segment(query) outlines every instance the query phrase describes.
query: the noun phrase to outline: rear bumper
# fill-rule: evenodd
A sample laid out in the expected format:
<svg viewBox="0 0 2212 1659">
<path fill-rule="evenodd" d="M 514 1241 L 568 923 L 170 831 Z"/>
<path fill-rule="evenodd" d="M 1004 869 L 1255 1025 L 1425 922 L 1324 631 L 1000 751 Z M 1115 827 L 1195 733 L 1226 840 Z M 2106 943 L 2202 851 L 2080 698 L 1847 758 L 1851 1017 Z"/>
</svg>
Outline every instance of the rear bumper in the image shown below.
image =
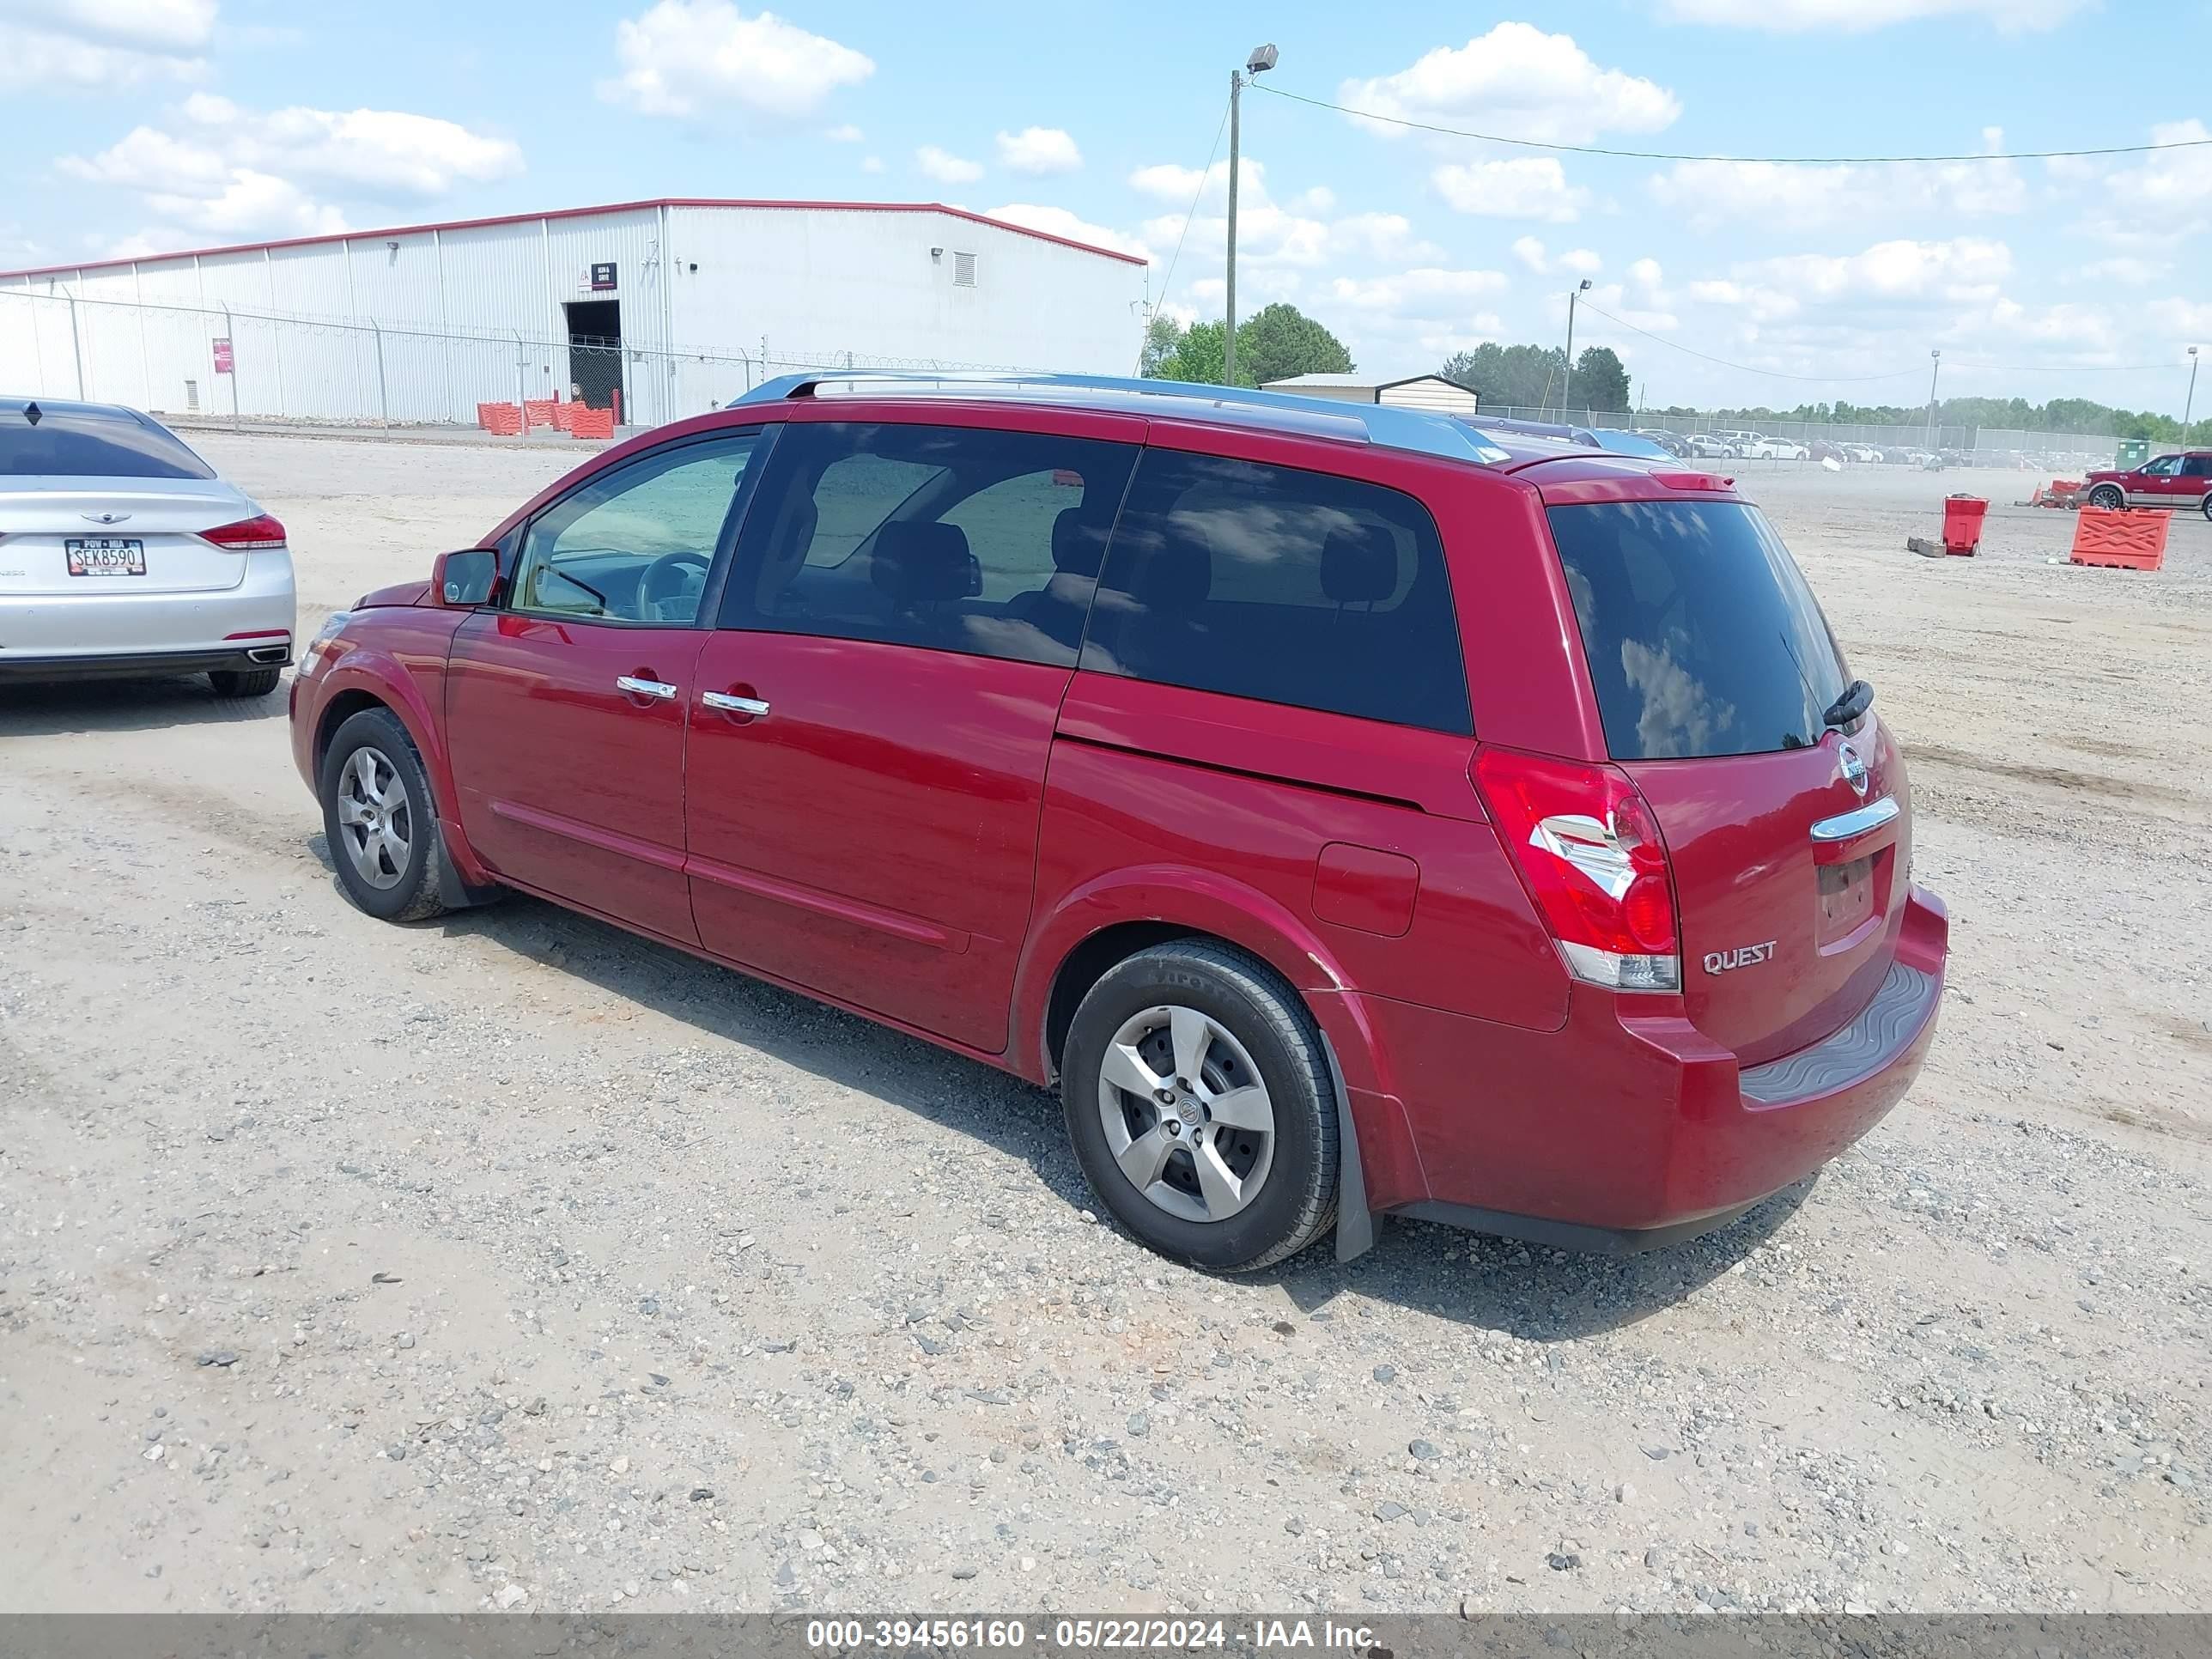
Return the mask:
<svg viewBox="0 0 2212 1659">
<path fill-rule="evenodd" d="M 295 628 L 295 580 L 289 553 L 277 549 L 246 552 L 240 580 L 229 588 L 174 592 L 136 592 L 120 586 L 57 593 L 0 593 L 0 674 L 17 663 L 227 654 L 280 643 L 289 649 Z M 110 672 L 193 672 L 152 668 Z"/>
<path fill-rule="evenodd" d="M 289 665 L 290 654 L 289 641 L 248 641 L 215 650 L 135 653 L 88 654 L 41 659 L 0 653 L 0 683 L 53 683 L 100 679 L 155 678 L 218 672 L 251 672 Z"/>
<path fill-rule="evenodd" d="M 1909 1091 L 1936 1031 L 1948 946 L 1948 915 L 1935 895 L 1916 888 L 1907 896 L 1894 963 L 1878 993 L 1852 1024 L 1799 1053 L 1747 1068 L 1678 1014 L 1638 1014 L 1636 999 L 1577 990 L 1566 1026 L 1552 1033 L 1528 1033 L 1369 999 L 1403 1092 L 1406 1119 L 1426 1193 L 1389 1204 L 1393 1212 L 1582 1249 L 1614 1251 L 1663 1246 L 1726 1224 L 1762 1199 L 1809 1176 L 1873 1127 Z"/>
</svg>

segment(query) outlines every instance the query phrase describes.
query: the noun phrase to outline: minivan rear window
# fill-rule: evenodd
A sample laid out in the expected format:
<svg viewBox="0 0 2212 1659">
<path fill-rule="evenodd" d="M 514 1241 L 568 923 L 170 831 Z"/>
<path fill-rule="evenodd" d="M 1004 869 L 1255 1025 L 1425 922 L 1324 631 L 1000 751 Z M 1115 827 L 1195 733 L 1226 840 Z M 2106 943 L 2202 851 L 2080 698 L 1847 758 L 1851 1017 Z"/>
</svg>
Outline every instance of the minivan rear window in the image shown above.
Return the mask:
<svg viewBox="0 0 2212 1659">
<path fill-rule="evenodd" d="M 1753 754 L 1808 746 L 1823 736 L 1825 714 L 1850 680 L 1829 628 L 1802 574 L 1763 514 L 1741 502 L 1666 500 L 1553 507 L 1547 514 L 1570 587 L 1611 754 L 1618 759 L 1656 759 Z"/>
<path fill-rule="evenodd" d="M 35 425 L 17 411 L 0 416 L 0 476 L 167 478 L 210 478 L 216 476 L 198 456 L 164 429 L 118 416 L 44 410 Z"/>
</svg>

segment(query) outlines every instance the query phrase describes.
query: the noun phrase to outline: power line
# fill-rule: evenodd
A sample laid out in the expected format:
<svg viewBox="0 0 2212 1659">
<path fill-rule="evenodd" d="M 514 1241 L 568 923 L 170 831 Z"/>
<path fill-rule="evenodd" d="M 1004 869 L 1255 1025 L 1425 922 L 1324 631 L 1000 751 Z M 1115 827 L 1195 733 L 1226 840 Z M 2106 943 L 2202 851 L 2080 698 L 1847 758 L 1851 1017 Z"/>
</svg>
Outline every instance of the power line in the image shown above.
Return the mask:
<svg viewBox="0 0 2212 1659">
<path fill-rule="evenodd" d="M 1200 171 L 1198 183 L 1175 249 L 1163 278 L 1160 297 L 1152 308 L 1154 315 L 1165 302 L 1176 263 L 1206 188 L 1213 159 L 1218 151 L 1228 118 L 1226 103 L 1205 164 Z"/>
<path fill-rule="evenodd" d="M 1716 356 L 1668 339 L 1614 316 L 1585 298 L 1580 301 L 1583 309 L 1593 312 L 1615 325 L 1676 351 L 1740 372 L 1794 381 L 1820 384 L 1857 384 L 1919 374 L 1918 366 L 1877 374 L 1852 376 L 1800 374 L 1757 368 Z M 1946 358 L 1944 367 L 1960 370 L 2009 373 L 2047 372 L 2069 374 L 2087 372 L 2136 373 L 2181 368 L 2182 365 L 2172 363 L 2125 365 L 2007 364 L 1980 363 Z"/>
<path fill-rule="evenodd" d="M 1748 162 L 1790 166 L 1878 165 L 2002 161 L 2100 157 L 2212 147 L 2212 137 L 2068 149 L 1909 155 L 1749 156 L 1660 152 L 1540 141 L 1478 132 L 1357 109 L 1293 92 L 1271 83 L 1255 81 L 1255 88 L 1272 95 L 1360 118 L 1418 131 L 1525 149 L 1612 158 L 1688 162 Z"/>
</svg>

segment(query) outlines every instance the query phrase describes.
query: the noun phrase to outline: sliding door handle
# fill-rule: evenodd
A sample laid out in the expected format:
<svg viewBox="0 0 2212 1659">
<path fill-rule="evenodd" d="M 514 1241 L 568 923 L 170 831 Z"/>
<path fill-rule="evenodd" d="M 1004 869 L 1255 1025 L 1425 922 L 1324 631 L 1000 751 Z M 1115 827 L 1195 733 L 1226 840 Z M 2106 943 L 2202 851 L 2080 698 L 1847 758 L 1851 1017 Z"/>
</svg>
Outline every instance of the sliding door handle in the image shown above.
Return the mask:
<svg viewBox="0 0 2212 1659">
<path fill-rule="evenodd" d="M 765 716 L 770 712 L 770 702 L 762 699 L 709 690 L 702 693 L 701 700 L 704 706 L 718 711 L 754 717 Z"/>
</svg>

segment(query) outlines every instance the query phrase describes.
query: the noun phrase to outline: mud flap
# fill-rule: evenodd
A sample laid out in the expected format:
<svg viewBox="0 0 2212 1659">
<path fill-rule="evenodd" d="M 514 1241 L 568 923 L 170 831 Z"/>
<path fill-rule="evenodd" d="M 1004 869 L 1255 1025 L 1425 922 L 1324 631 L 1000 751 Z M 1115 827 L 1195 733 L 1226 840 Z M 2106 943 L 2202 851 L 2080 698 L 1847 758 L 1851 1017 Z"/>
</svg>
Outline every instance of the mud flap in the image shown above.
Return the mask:
<svg viewBox="0 0 2212 1659">
<path fill-rule="evenodd" d="M 1334 1089 L 1340 1136 L 1340 1180 L 1334 1228 L 1336 1261 L 1346 1263 L 1366 1253 L 1375 1243 L 1375 1218 L 1368 1203 L 1357 1128 L 1350 1109 L 1349 1091 L 1333 1047 L 1324 1032 L 1322 1036 Z"/>
</svg>

